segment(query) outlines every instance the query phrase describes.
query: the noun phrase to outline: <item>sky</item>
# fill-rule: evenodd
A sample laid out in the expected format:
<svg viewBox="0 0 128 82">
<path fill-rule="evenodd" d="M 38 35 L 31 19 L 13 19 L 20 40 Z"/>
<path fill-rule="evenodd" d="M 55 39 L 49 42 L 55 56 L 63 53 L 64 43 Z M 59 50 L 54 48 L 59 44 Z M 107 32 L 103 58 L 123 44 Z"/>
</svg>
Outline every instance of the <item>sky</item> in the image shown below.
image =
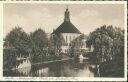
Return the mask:
<svg viewBox="0 0 128 82">
<path fill-rule="evenodd" d="M 43 29 L 47 33 L 52 33 L 54 28 L 55 30 L 64 20 L 64 13 L 66 9 L 67 5 L 67 4 L 52 4 L 44 3 L 46 4 L 38 3 L 5 3 L 4 6 L 3 12 L 4 14 L 3 18 L 4 28 L 4 38 L 15 26 L 19 26 L 22 27 L 25 32 L 28 33 L 32 32 L 39 28 Z M 79 29 L 81 33 L 83 33 L 87 35 L 91 32 L 103 25 L 111 25 L 122 28 L 123 30 L 124 26 L 124 5 L 120 4 L 68 4 L 68 7 L 70 12 L 70 20 L 74 25 L 78 29 Z"/>
</svg>

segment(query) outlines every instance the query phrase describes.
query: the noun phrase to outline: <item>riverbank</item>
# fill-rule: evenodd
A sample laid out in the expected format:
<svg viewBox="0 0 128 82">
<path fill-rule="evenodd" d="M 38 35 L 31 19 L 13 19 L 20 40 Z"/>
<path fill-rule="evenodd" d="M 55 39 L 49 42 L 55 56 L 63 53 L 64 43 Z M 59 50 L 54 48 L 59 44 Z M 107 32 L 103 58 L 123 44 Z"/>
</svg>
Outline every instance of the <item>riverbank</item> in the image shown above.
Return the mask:
<svg viewBox="0 0 128 82">
<path fill-rule="evenodd" d="M 72 58 L 68 57 L 70 58 L 65 58 L 54 60 L 47 61 L 35 63 L 31 64 L 31 66 L 33 66 L 43 64 L 48 64 L 53 62 L 64 61 L 70 60 L 74 58 Z M 23 69 L 21 68 L 8 68 L 10 69 L 7 68 L 5 69 L 3 69 L 3 71 L 14 70 L 19 69 Z M 27 67 L 22 67 L 25 68 L 30 66 L 25 66 Z"/>
<path fill-rule="evenodd" d="M 123 60 L 120 62 L 112 60 L 110 61 L 109 61 L 101 63 L 99 68 L 100 70 L 100 75 L 103 77 L 124 77 L 124 65 Z"/>
<path fill-rule="evenodd" d="M 46 64 L 59 61 L 64 61 L 69 60 L 74 58 L 65 58 L 63 59 L 57 60 L 47 61 L 36 63 L 32 64 L 32 65 L 45 64 Z"/>
<path fill-rule="evenodd" d="M 95 73 L 96 70 L 91 69 L 89 68 L 95 66 L 88 61 L 83 61 L 83 63 L 79 63 L 81 62 L 77 61 L 74 59 L 73 60 L 71 59 L 72 60 L 67 60 L 54 62 L 46 64 L 41 64 L 30 67 L 24 68 L 23 69 L 11 70 L 4 72 L 4 76 L 7 77 L 94 77 L 96 76 Z"/>
<path fill-rule="evenodd" d="M 87 53 L 86 56 L 90 58 L 88 59 L 94 64 L 99 65 L 98 69 L 99 67 L 100 77 L 124 77 L 124 59 L 122 59 L 120 58 L 107 61 L 101 62 L 97 62 L 97 59 L 94 53 L 92 51 L 91 53 Z"/>
</svg>

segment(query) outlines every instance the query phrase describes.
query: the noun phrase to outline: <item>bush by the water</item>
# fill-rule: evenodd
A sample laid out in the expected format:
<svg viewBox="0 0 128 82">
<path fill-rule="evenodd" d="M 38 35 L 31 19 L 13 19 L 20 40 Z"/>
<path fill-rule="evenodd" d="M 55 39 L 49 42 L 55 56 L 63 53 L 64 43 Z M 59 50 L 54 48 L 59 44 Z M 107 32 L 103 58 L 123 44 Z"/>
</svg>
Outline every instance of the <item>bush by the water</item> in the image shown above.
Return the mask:
<svg viewBox="0 0 128 82">
<path fill-rule="evenodd" d="M 88 48 L 94 47 L 92 48 L 94 48 L 93 52 L 90 56 L 90 59 L 95 60 L 96 63 L 100 65 L 100 68 L 102 72 L 102 76 L 109 76 L 107 77 L 116 76 L 123 76 L 124 74 L 124 62 L 121 61 L 124 61 L 124 30 L 121 29 L 116 27 L 103 25 L 102 27 L 98 28 L 94 31 L 91 33 L 90 34 L 88 38 L 87 39 L 86 43 Z"/>
</svg>

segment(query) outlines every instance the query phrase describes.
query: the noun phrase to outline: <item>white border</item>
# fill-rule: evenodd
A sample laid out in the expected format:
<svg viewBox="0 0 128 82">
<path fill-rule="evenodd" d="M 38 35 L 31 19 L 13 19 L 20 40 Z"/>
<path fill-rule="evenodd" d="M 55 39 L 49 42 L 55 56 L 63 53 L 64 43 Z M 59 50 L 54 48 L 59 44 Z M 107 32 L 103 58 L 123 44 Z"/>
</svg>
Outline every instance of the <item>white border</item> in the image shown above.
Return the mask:
<svg viewBox="0 0 128 82">
<path fill-rule="evenodd" d="M 127 81 L 127 2 L 125 1 L 1 1 L 0 6 L 0 60 L 1 62 L 0 63 L 0 80 L 10 81 L 8 80 L 23 81 L 31 81 L 29 80 L 36 81 Z M 3 27 L 2 29 L 3 25 L 3 4 L 5 4 L 6 3 L 37 3 L 48 4 L 46 3 L 53 4 L 124 4 L 125 6 L 124 11 L 125 11 L 124 15 L 124 19 L 125 35 L 125 58 L 124 62 L 125 60 L 125 77 L 123 78 L 110 78 L 94 77 L 3 77 L 3 69 L 2 69 L 3 67 Z"/>
<path fill-rule="evenodd" d="M 127 4 L 127 1 L 32 1 L 34 0 L 26 1 L 13 1 L 7 0 L 9 1 L 1 1 L 1 3 L 44 3 L 42 4 L 46 3 L 59 4 Z"/>
<path fill-rule="evenodd" d="M 3 72 L 3 4 L 0 4 L 0 14 L 1 12 L 0 17 L 0 80 L 1 78 L 1 77 L 3 74 L 2 70 Z"/>
</svg>

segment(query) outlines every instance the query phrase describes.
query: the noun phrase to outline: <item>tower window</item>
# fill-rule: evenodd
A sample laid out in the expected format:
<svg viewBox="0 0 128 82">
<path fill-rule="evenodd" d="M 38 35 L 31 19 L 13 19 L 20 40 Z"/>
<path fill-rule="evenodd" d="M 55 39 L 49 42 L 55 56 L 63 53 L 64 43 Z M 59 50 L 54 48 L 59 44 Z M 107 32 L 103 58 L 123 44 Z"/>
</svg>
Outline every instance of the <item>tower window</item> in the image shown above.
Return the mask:
<svg viewBox="0 0 128 82">
<path fill-rule="evenodd" d="M 71 41 L 71 35 L 70 37 L 70 43 Z"/>
<path fill-rule="evenodd" d="M 66 37 L 66 44 L 67 42 L 67 35 Z"/>
</svg>

